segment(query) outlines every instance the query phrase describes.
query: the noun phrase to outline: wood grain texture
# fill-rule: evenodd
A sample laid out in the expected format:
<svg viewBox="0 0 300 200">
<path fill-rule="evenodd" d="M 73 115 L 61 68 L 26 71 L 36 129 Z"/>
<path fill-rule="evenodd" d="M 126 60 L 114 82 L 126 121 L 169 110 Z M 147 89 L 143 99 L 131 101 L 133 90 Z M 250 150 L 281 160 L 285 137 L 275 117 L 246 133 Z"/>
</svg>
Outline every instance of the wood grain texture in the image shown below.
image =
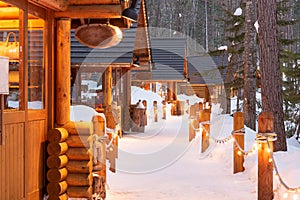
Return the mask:
<svg viewBox="0 0 300 200">
<path fill-rule="evenodd" d="M 239 150 L 236 144 L 236 142 L 237 142 L 239 146 L 243 149 L 244 149 L 244 136 L 243 134 L 235 133 L 234 135 L 235 141 L 237 141 L 233 143 L 233 163 L 234 161 L 233 169 L 233 173 L 236 173 L 244 171 L 245 169 L 243 165 L 244 163 L 244 155 L 240 155 L 238 154 Z M 233 116 L 234 117 L 233 126 L 233 130 L 235 131 L 244 128 L 244 114 L 241 112 L 235 112 Z"/>
</svg>

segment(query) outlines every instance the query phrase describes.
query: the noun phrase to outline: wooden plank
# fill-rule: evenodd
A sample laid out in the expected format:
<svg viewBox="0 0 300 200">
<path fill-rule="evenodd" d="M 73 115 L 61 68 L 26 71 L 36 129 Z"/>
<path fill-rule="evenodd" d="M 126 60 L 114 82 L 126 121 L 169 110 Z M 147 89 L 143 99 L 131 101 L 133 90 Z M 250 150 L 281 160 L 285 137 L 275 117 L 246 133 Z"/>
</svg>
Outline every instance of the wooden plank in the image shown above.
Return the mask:
<svg viewBox="0 0 300 200">
<path fill-rule="evenodd" d="M 59 11 L 63 11 L 67 9 L 68 5 L 68 0 L 29 0 L 29 2 L 37 4 L 54 10 Z"/>
<path fill-rule="evenodd" d="M 71 21 L 70 19 L 59 19 L 57 22 L 57 30 L 56 53 L 56 66 L 57 64 L 56 73 L 56 120 L 57 124 L 62 125 L 67 124 L 70 120 L 70 79 L 71 75 L 70 64 L 70 49 L 71 43 L 70 39 Z"/>
<path fill-rule="evenodd" d="M 46 163 L 45 152 L 46 148 L 45 144 L 46 138 L 45 120 L 39 120 L 37 121 L 28 121 L 26 142 L 25 140 L 26 146 L 26 173 L 31 175 L 27 177 L 26 184 L 26 192 L 29 199 L 36 199 L 41 198 L 42 194 L 41 191 L 45 184 L 44 179 L 45 181 L 45 165 L 41 165 L 40 163 Z"/>
<path fill-rule="evenodd" d="M 15 111 L 13 112 L 5 112 L 4 115 L 4 124 L 16 124 L 21 123 L 25 121 L 25 112 L 23 111 Z"/>
<path fill-rule="evenodd" d="M 24 158 L 23 160 L 24 152 L 24 123 L 18 123 L 16 124 L 5 125 L 5 144 L 0 146 L 0 178 L 1 183 L 0 184 L 2 188 L 0 189 L 1 193 L 0 195 L 0 199 L 22 199 L 24 196 L 24 176 L 21 175 L 24 170 Z"/>
<path fill-rule="evenodd" d="M 109 19 L 116 18 L 121 18 L 121 15 L 122 9 L 121 5 L 90 5 L 88 6 L 69 6 L 67 10 L 62 12 L 55 12 L 54 16 L 56 17 L 54 18 L 105 18 L 103 19 L 111 18 Z"/>
</svg>

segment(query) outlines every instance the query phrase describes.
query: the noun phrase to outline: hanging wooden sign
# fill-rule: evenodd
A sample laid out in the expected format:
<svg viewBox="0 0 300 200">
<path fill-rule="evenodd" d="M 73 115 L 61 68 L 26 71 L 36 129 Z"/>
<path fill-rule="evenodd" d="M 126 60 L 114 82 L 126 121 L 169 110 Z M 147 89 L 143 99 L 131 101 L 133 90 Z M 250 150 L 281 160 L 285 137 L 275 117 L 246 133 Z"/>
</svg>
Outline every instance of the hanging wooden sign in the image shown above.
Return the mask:
<svg viewBox="0 0 300 200">
<path fill-rule="evenodd" d="M 108 24 L 86 24 L 77 28 L 75 32 L 75 38 L 82 44 L 87 46 L 91 48 L 94 48 L 103 49 L 115 46 L 121 41 L 123 36 L 122 32 L 118 27 Z"/>
</svg>

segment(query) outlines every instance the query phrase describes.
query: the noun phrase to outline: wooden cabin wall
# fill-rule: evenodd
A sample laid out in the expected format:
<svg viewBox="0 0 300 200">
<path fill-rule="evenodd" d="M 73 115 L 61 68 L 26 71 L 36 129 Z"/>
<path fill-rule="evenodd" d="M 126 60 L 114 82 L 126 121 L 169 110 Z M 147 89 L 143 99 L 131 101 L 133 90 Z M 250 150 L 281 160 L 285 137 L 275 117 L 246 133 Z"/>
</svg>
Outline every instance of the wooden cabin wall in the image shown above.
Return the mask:
<svg viewBox="0 0 300 200">
<path fill-rule="evenodd" d="M 0 146 L 0 200 L 36 200 L 43 199 L 43 194 L 46 183 L 45 172 L 46 168 L 45 164 L 46 158 L 46 136 L 47 130 L 53 126 L 53 119 L 48 120 L 48 110 L 53 110 L 53 105 L 48 103 L 53 95 L 53 85 L 48 84 L 48 80 L 53 80 L 53 55 L 52 51 L 53 25 L 53 12 L 37 6 L 29 4 L 27 0 L 18 1 L 14 0 L 2 1 L 8 3 L 23 9 L 20 13 L 22 17 L 20 21 L 20 35 L 21 33 L 20 45 L 22 45 L 23 52 L 20 52 L 22 60 L 20 64 L 21 69 L 19 86 L 22 93 L 19 110 L 5 110 L 4 113 L 4 144 Z M 29 110 L 27 105 L 28 99 L 28 66 L 27 62 L 28 54 L 27 13 L 34 13 L 41 17 L 42 15 L 45 21 L 44 38 L 44 56 L 45 78 L 44 85 L 45 91 L 44 109 L 36 110 Z"/>
<path fill-rule="evenodd" d="M 20 123 L 6 124 L 5 127 L 5 133 L 10 133 L 5 135 L 5 145 L 0 145 L 0 158 L 1 162 L 0 167 L 0 199 L 25 199 L 25 170 L 24 172 L 25 165 L 25 161 L 24 157 L 25 153 L 24 151 L 25 145 L 25 122 L 18 122 Z"/>
</svg>

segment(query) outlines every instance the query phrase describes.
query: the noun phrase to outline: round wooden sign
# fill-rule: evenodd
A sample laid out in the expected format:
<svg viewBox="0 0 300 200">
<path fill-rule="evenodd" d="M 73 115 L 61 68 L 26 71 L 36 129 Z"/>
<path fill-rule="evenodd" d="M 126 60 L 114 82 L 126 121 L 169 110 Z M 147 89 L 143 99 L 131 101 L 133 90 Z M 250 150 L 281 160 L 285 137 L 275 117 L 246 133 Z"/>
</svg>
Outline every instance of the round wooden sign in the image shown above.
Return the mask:
<svg viewBox="0 0 300 200">
<path fill-rule="evenodd" d="M 97 48 L 102 49 L 112 47 L 118 44 L 122 39 L 123 35 L 121 30 L 116 26 L 115 26 L 108 24 L 86 24 L 77 28 L 75 32 L 75 38 L 82 44 L 87 46 L 91 48 Z"/>
</svg>

